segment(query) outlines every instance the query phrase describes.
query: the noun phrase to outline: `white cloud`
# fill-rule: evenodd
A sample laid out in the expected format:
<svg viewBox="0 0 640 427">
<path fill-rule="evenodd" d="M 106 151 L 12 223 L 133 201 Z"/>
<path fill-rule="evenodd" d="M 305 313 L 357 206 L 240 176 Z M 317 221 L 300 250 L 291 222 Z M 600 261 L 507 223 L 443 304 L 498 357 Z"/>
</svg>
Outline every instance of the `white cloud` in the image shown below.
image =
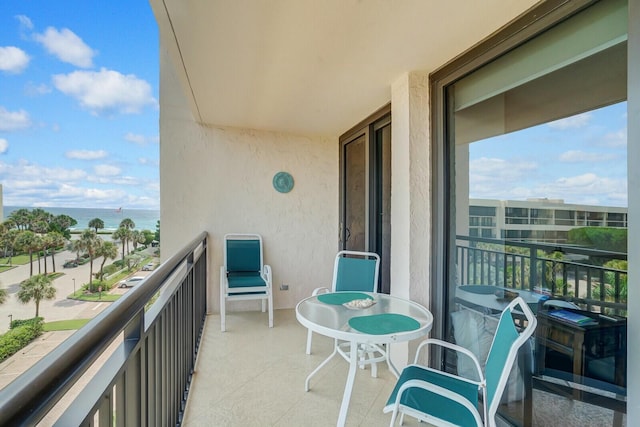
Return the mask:
<svg viewBox="0 0 640 427">
<path fill-rule="evenodd" d="M 117 112 L 128 114 L 139 113 L 146 105 L 156 105 L 158 101 L 151 95 L 151 87 L 147 82 L 132 75 L 124 75 L 116 71 L 104 69 L 97 71 L 77 71 L 67 74 L 53 75 L 54 86 L 62 92 L 76 99 L 82 107 L 88 109 L 94 114 Z"/>
<path fill-rule="evenodd" d="M 140 157 L 139 159 L 138 157 L 138 163 L 142 165 L 150 166 L 154 167 L 158 167 L 159 165 L 158 159 L 144 157 Z"/>
<path fill-rule="evenodd" d="M 591 153 L 578 150 L 571 150 L 560 154 L 558 160 L 562 162 L 573 163 L 579 163 L 581 162 L 590 163 L 608 161 L 616 159 L 618 157 L 614 154 L 610 153 Z"/>
<path fill-rule="evenodd" d="M 9 147 L 9 144 L 7 140 L 2 138 L 0 138 L 0 154 L 2 154 L 6 153 Z"/>
<path fill-rule="evenodd" d="M 126 134 L 125 133 L 124 139 L 127 141 L 140 145 L 144 145 L 147 143 L 147 139 L 144 135 L 136 134 L 130 132 Z"/>
<path fill-rule="evenodd" d="M 106 177 L 116 176 L 120 174 L 122 170 L 118 167 L 112 165 L 102 164 L 103 165 L 98 165 L 94 166 L 94 170 L 97 176 Z"/>
<path fill-rule="evenodd" d="M 627 128 L 614 132 L 610 132 L 604 135 L 601 145 L 612 148 L 627 147 Z"/>
<path fill-rule="evenodd" d="M 31 126 L 31 120 L 28 113 L 26 111 L 22 110 L 12 112 L 7 110 L 3 107 L 0 106 L 0 131 L 12 131 L 27 128 Z"/>
<path fill-rule="evenodd" d="M 0 70 L 8 73 L 15 74 L 21 73 L 29 64 L 30 58 L 23 50 L 13 46 L 9 46 L 5 47 L 0 47 Z"/>
<path fill-rule="evenodd" d="M 580 128 L 588 125 L 593 115 L 589 112 L 584 113 L 573 116 L 548 123 L 548 126 L 552 128 L 561 130 L 574 129 Z"/>
<path fill-rule="evenodd" d="M 34 28 L 33 24 L 29 17 L 28 17 L 24 15 L 16 15 L 15 17 L 19 22 L 22 29 L 31 30 Z"/>
<path fill-rule="evenodd" d="M 109 154 L 103 150 L 72 150 L 65 153 L 65 157 L 70 159 L 89 160 L 93 160 L 105 158 Z"/>
<path fill-rule="evenodd" d="M 44 33 L 34 35 L 35 40 L 41 43 L 50 54 L 52 54 L 62 61 L 83 68 L 91 68 L 93 65 L 93 58 L 97 53 L 86 45 L 83 40 L 70 30 L 66 28 L 59 30 L 49 26 Z"/>
<path fill-rule="evenodd" d="M 46 94 L 51 92 L 52 90 L 48 85 L 44 84 L 37 84 L 31 81 L 25 84 L 25 94 L 29 96 L 37 96 Z"/>
</svg>

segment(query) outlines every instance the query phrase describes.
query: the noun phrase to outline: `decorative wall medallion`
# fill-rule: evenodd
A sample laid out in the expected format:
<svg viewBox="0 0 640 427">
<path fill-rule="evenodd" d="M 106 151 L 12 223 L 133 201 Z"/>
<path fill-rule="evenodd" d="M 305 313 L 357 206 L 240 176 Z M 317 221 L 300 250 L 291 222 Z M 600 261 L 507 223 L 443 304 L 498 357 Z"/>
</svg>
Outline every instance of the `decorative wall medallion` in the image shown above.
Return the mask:
<svg viewBox="0 0 640 427">
<path fill-rule="evenodd" d="M 273 186 L 278 192 L 283 193 L 287 193 L 291 191 L 294 185 L 294 181 L 292 176 L 286 172 L 279 172 L 274 175 L 273 180 Z"/>
</svg>

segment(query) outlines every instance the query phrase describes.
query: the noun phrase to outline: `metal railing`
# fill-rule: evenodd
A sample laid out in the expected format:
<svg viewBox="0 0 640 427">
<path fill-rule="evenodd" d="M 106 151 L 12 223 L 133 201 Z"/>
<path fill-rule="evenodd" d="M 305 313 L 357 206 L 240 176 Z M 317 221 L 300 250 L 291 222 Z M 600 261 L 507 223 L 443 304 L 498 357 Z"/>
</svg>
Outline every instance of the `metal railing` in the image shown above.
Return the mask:
<svg viewBox="0 0 640 427">
<path fill-rule="evenodd" d="M 457 236 L 456 255 L 459 284 L 484 284 L 524 290 L 537 291 L 578 304 L 586 310 L 601 312 L 605 311 L 626 316 L 627 304 L 626 295 L 627 271 L 602 265 L 605 260 L 627 260 L 627 254 L 565 245 L 526 242 L 462 236 Z"/>
<path fill-rule="evenodd" d="M 203 233 L 161 265 L 142 282 L 88 323 L 0 392 L 0 426 L 34 425 L 41 421 L 100 356 L 107 359 L 53 424 L 57 426 L 137 426 L 180 425 L 206 315 L 207 249 L 207 234 Z M 111 354 L 106 350 L 120 342 Z"/>
</svg>

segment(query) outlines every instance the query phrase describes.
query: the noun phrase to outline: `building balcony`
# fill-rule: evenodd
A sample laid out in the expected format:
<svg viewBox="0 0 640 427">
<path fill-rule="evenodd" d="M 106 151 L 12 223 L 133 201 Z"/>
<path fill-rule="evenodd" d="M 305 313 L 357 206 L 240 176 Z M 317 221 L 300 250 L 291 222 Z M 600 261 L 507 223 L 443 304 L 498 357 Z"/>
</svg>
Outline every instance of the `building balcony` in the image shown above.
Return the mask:
<svg viewBox="0 0 640 427">
<path fill-rule="evenodd" d="M 203 233 L 156 269 L 148 279 L 106 310 L 0 392 L 0 425 L 41 425 L 70 426 L 81 425 L 138 426 L 142 425 L 231 426 L 298 425 L 331 426 L 336 424 L 348 369 L 347 362 L 336 357 L 312 379 L 309 392 L 304 391 L 305 378 L 332 350 L 333 340 L 315 334 L 311 356 L 305 354 L 306 329 L 297 322 L 294 309 L 275 310 L 274 328 L 267 328 L 266 313 L 255 311 L 232 311 L 227 313 L 227 332 L 220 332 L 220 315 L 206 313 L 207 255 L 207 235 Z M 531 394 L 534 408 L 527 413 L 525 402 L 508 403 L 502 408 L 517 424 L 539 426 L 552 425 L 559 419 L 566 425 L 587 425 L 596 419 L 601 426 L 624 420 L 624 415 L 590 404 L 563 398 L 544 389 L 534 388 Z M 382 409 L 395 383 L 395 378 L 384 364 L 380 364 L 377 378 L 372 378 L 368 369 L 357 372 L 345 425 L 383 426 L 389 423 L 391 414 L 383 414 Z M 405 425 L 419 425 L 414 419 L 405 419 Z"/>
</svg>

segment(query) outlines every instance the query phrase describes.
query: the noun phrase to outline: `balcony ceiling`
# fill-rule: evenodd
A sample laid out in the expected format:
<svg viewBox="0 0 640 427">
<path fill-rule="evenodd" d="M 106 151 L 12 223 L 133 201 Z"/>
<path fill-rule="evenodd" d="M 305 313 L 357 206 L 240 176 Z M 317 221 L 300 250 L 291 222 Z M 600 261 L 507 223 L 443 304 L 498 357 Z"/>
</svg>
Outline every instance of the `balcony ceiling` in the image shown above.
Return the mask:
<svg viewBox="0 0 640 427">
<path fill-rule="evenodd" d="M 485 0 L 481 1 L 421 0 L 165 0 L 150 0 L 159 27 L 161 44 L 175 68 L 196 119 L 203 124 L 271 130 L 303 134 L 339 135 L 391 100 L 390 85 L 405 72 L 416 70 L 434 70 L 483 39 L 532 6 L 536 0 Z"/>
</svg>

